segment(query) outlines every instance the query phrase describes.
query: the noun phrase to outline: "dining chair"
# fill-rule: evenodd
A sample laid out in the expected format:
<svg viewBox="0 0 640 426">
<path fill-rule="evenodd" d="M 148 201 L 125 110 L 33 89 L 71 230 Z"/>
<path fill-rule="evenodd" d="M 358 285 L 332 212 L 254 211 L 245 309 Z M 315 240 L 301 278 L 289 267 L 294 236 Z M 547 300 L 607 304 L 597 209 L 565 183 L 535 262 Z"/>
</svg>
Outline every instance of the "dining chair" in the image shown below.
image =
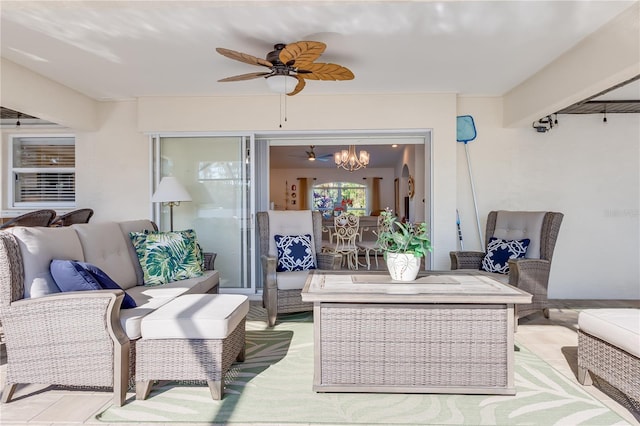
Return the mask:
<svg viewBox="0 0 640 426">
<path fill-rule="evenodd" d="M 335 244 L 333 252 L 343 255 L 343 261 L 346 261 L 348 268 L 356 270 L 358 269 L 358 252 L 357 239 L 360 235 L 359 222 L 359 216 L 352 214 L 344 213 L 334 218 L 334 234 Z"/>
<path fill-rule="evenodd" d="M 55 210 L 45 209 L 40 210 L 32 211 L 16 217 L 1 225 L 0 229 L 4 229 L 16 226 L 42 226 L 49 227 L 56 216 Z"/>
<path fill-rule="evenodd" d="M 365 252 L 365 257 L 366 261 L 367 269 L 370 269 L 370 254 L 373 253 L 375 260 L 377 269 L 379 265 L 378 260 L 378 254 L 383 253 L 379 245 L 378 246 L 377 238 L 380 233 L 389 230 L 389 225 L 385 223 L 383 215 L 379 215 L 377 221 L 377 225 L 376 230 L 372 232 L 376 238 L 376 240 L 357 241 L 356 246 L 361 250 Z"/>
<path fill-rule="evenodd" d="M 82 209 L 78 209 L 59 216 L 53 220 L 51 226 L 69 226 L 74 224 L 83 223 L 88 223 L 95 212 L 89 208 L 84 208 Z"/>
</svg>

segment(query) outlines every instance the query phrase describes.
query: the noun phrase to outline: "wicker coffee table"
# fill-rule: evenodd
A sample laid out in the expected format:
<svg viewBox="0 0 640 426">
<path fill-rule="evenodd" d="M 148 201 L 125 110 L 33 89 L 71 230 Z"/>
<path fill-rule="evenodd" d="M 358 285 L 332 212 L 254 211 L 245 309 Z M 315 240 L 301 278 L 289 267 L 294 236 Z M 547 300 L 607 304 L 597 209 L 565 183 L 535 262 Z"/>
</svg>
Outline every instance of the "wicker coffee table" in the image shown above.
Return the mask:
<svg viewBox="0 0 640 426">
<path fill-rule="evenodd" d="M 315 357 L 313 390 L 319 392 L 383 392 L 416 393 L 507 394 L 515 394 L 514 375 L 514 305 L 531 303 L 531 295 L 518 289 L 501 283 L 481 273 L 460 271 L 424 272 L 413 283 L 393 282 L 386 273 L 328 272 L 316 271 L 310 273 L 302 293 L 302 301 L 314 302 L 314 335 Z"/>
</svg>

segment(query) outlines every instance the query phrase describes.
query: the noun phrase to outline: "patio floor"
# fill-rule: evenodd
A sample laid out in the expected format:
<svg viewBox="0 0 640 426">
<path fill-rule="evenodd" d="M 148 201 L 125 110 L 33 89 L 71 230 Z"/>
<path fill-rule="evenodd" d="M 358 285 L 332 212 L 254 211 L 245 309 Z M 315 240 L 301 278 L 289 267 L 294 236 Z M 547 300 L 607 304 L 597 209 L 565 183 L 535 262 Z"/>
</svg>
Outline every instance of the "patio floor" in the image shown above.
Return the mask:
<svg viewBox="0 0 640 426">
<path fill-rule="evenodd" d="M 626 307 L 640 308 L 640 301 L 630 300 L 551 300 L 551 319 L 545 319 L 540 313 L 521 319 L 516 335 L 516 340 L 576 383 L 577 361 L 577 338 L 576 329 L 579 310 L 587 308 Z M 5 425 L 30 424 L 104 424 L 93 417 L 111 403 L 112 394 L 105 392 L 80 391 L 63 389 L 55 389 L 41 385 L 19 386 L 11 403 L 0 406 L 0 424 Z M 594 385 L 583 388 L 633 425 L 640 425 L 640 407 L 635 406 L 623 395 L 602 381 L 596 380 Z M 6 355 L 3 342 L 0 354 L 0 379 L 3 384 L 6 370 Z M 267 418 L 263 424 L 268 424 Z"/>
</svg>

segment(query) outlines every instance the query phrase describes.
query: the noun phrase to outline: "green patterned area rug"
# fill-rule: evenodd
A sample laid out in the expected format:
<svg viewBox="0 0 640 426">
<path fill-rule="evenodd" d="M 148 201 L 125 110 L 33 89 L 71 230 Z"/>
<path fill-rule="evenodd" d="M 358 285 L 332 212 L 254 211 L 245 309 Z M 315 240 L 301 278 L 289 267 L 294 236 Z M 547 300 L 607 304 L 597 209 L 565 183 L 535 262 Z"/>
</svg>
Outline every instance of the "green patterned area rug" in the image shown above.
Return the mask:
<svg viewBox="0 0 640 426">
<path fill-rule="evenodd" d="M 147 400 L 139 401 L 130 399 L 123 407 L 110 407 L 96 417 L 103 422 L 195 422 L 213 424 L 241 423 L 280 424 L 441 425 L 449 424 L 496 425 L 616 425 L 627 424 L 623 419 L 525 348 L 520 347 L 515 356 L 516 361 L 515 376 L 517 396 L 418 394 L 384 394 L 316 393 L 312 391 L 313 369 L 313 326 L 311 313 L 284 316 L 273 329 L 266 328 L 264 311 L 253 306 L 247 321 L 247 346 L 245 363 L 235 363 L 227 378 L 224 400 L 212 401 L 207 385 L 179 385 L 168 383 L 155 386 Z"/>
</svg>

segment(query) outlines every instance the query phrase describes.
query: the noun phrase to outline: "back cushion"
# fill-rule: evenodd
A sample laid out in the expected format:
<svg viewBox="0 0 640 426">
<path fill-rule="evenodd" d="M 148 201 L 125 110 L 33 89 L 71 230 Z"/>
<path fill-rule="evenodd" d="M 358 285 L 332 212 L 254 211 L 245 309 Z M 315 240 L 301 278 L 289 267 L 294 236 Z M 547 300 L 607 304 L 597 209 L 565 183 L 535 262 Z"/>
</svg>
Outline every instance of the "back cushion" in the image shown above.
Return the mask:
<svg viewBox="0 0 640 426">
<path fill-rule="evenodd" d="M 135 220 L 122 222 L 118 223 L 122 231 L 123 235 L 127 241 L 128 251 L 134 265 L 137 281 L 137 285 L 144 285 L 144 274 L 142 269 L 134 246 L 129 235 L 132 232 L 155 231 L 155 227 L 151 221 L 145 219 L 143 220 Z"/>
<path fill-rule="evenodd" d="M 529 239 L 530 242 L 526 252 L 525 258 L 540 258 L 541 238 L 542 225 L 546 212 L 534 212 L 498 211 L 497 213 L 495 230 L 493 236 L 505 240 L 518 240 Z"/>
<path fill-rule="evenodd" d="M 114 222 L 103 222 L 101 223 L 79 224 L 71 225 L 76 231 L 81 242 L 84 253 L 84 261 L 92 264 L 101 269 L 119 285 L 124 289 L 128 289 L 137 285 L 136 271 L 129 252 L 128 242 L 125 238 L 118 223 Z"/>
<path fill-rule="evenodd" d="M 311 234 L 311 247 L 314 259 L 316 258 L 314 237 L 313 229 L 312 214 L 310 210 L 291 211 L 278 211 L 268 210 L 269 220 L 269 257 L 278 257 L 278 252 L 276 246 L 275 235 L 281 235 L 285 236 L 294 235 L 300 235 Z"/>
<path fill-rule="evenodd" d="M 14 227 L 6 230 L 16 235 L 23 259 L 24 269 L 24 298 L 35 298 L 60 292 L 50 272 L 50 264 L 53 259 L 84 260 L 83 251 L 80 240 L 75 230 L 70 227 Z"/>
</svg>

